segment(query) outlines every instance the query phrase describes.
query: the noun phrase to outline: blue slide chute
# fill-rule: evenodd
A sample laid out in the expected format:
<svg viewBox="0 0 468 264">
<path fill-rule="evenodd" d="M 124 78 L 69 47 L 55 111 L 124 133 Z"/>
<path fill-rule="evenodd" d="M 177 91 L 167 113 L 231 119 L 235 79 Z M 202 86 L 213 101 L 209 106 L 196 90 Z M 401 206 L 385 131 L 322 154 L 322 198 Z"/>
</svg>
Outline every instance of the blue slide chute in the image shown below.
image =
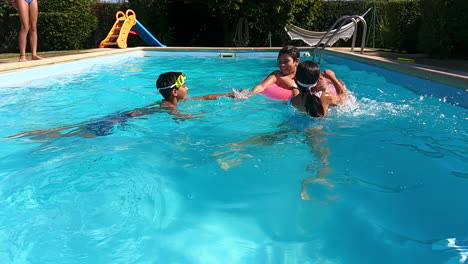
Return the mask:
<svg viewBox="0 0 468 264">
<path fill-rule="evenodd" d="M 132 30 L 138 33 L 141 38 L 150 46 L 155 46 L 166 47 L 166 45 L 162 44 L 137 20 L 136 21 L 136 25 L 133 26 Z"/>
</svg>

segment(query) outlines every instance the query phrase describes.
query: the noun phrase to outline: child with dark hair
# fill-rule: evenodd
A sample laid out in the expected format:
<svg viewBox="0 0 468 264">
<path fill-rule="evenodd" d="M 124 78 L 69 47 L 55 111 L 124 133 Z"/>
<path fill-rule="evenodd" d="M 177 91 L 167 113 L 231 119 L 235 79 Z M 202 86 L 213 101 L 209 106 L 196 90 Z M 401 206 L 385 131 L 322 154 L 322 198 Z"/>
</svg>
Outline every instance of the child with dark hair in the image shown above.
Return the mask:
<svg viewBox="0 0 468 264">
<path fill-rule="evenodd" d="M 145 106 L 145 107 L 117 113 L 109 115 L 101 119 L 63 127 L 44 130 L 37 130 L 21 132 L 7 138 L 22 136 L 32 136 L 63 137 L 80 136 L 88 138 L 99 136 L 104 136 L 112 134 L 116 125 L 124 125 L 128 120 L 132 118 L 157 112 L 166 112 L 174 115 L 174 119 L 181 119 L 194 118 L 189 114 L 183 114 L 178 112 L 176 107 L 177 103 L 188 99 L 201 100 L 214 100 L 224 96 L 234 98 L 235 92 L 228 93 L 212 94 L 196 97 L 187 97 L 188 88 L 185 83 L 186 77 L 182 72 L 167 72 L 160 75 L 156 82 L 156 88 L 163 97 L 162 101 Z M 247 90 L 241 90 L 240 92 L 247 92 Z"/>
<path fill-rule="evenodd" d="M 292 90 L 291 96 L 299 95 L 294 79 L 296 72 L 296 68 L 299 63 L 300 59 L 300 51 L 294 46 L 289 45 L 282 48 L 279 52 L 277 60 L 278 60 L 278 65 L 280 69 L 273 72 L 265 79 L 259 84 L 254 87 L 251 91 L 251 95 L 263 92 L 267 87 L 275 83 L 280 87 L 288 90 Z"/>
<path fill-rule="evenodd" d="M 348 92 L 345 87 L 336 77 L 334 72 L 330 70 L 326 70 L 322 73 L 320 73 L 318 65 L 312 61 L 305 61 L 298 64 L 296 75 L 296 82 L 300 90 L 300 94 L 294 97 L 289 100 L 289 104 L 308 114 L 313 117 L 326 117 L 329 106 L 335 106 L 341 103 L 346 99 Z"/>
<path fill-rule="evenodd" d="M 194 100 L 215 100 L 221 97 L 227 97 L 234 98 L 236 93 L 232 92 L 228 93 L 212 94 L 195 97 L 187 97 L 187 93 L 189 89 L 185 84 L 186 75 L 181 72 L 166 72 L 159 76 L 156 82 L 156 86 L 159 92 L 164 98 L 162 104 L 167 107 L 175 109 L 178 102 L 189 99 Z M 239 92 L 246 92 L 246 90 L 242 90 Z"/>
</svg>

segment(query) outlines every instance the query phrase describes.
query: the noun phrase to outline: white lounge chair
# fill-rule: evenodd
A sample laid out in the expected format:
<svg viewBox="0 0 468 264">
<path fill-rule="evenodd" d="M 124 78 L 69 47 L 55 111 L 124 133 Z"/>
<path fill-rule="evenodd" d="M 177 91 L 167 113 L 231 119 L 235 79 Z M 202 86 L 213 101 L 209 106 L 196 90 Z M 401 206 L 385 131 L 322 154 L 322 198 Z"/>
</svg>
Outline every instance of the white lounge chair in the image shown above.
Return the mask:
<svg viewBox="0 0 468 264">
<path fill-rule="evenodd" d="M 364 51 L 367 28 L 367 24 L 364 18 L 364 16 L 373 8 L 371 7 L 362 15 L 343 16 L 336 20 L 334 24 L 325 32 L 308 31 L 297 26 L 290 24 L 285 26 L 285 30 L 291 39 L 292 40 L 301 40 L 311 46 L 317 48 L 322 46 L 322 51 L 319 58 L 318 63 L 320 63 L 322 53 L 325 48 L 331 46 L 339 40 L 342 39 L 347 40 L 353 36 L 351 51 L 354 51 L 354 48 L 356 36 L 356 29 L 358 25 L 358 22 L 362 22 L 363 26 L 363 31 L 361 45 L 361 53 L 365 52 Z M 315 57 L 316 49 L 314 49 L 314 61 Z"/>
</svg>

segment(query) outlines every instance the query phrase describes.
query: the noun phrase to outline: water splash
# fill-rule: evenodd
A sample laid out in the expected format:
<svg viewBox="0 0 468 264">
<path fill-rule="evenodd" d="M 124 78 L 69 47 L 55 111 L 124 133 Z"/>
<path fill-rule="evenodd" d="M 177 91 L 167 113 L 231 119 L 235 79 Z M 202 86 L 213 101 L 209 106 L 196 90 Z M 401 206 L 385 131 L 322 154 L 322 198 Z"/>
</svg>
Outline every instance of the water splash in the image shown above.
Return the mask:
<svg viewBox="0 0 468 264">
<path fill-rule="evenodd" d="M 382 102 L 364 97 L 360 99 L 357 99 L 354 94 L 350 93 L 347 100 L 343 103 L 336 107 L 336 112 L 338 116 L 345 117 L 364 117 L 368 116 L 372 117 L 387 116 L 399 116 L 405 113 L 412 112 L 412 108 L 409 103 L 400 104 L 388 102 Z"/>
<path fill-rule="evenodd" d="M 462 240 L 455 238 L 446 238 L 448 239 L 439 240 L 433 243 L 432 244 L 432 249 L 435 250 L 441 250 L 451 252 L 455 252 L 458 256 L 455 257 L 450 260 L 453 260 L 446 263 L 456 263 L 456 258 L 458 258 L 458 263 L 460 264 L 464 264 L 468 263 L 467 261 L 468 257 L 468 240 Z"/>
<path fill-rule="evenodd" d="M 233 88 L 232 90 L 234 94 L 235 99 L 246 99 L 250 97 L 250 91 L 248 90 L 238 90 Z"/>
</svg>

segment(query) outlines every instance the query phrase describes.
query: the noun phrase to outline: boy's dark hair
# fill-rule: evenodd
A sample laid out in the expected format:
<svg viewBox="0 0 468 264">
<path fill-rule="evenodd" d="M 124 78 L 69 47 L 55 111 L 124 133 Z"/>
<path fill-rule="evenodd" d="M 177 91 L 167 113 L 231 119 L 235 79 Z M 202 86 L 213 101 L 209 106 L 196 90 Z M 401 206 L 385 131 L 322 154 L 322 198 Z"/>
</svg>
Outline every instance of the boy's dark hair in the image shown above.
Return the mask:
<svg viewBox="0 0 468 264">
<path fill-rule="evenodd" d="M 320 71 L 318 66 L 315 62 L 311 61 L 303 61 L 298 65 L 296 73 L 296 80 L 304 84 L 312 84 L 317 83 L 320 75 Z M 324 117 L 324 111 L 323 107 L 321 103 L 321 99 L 312 93 L 312 91 L 307 89 L 307 87 L 303 87 L 302 85 L 298 84 L 301 94 L 301 96 L 306 96 L 305 101 L 305 105 L 306 111 L 310 116 L 315 117 Z"/>
<path fill-rule="evenodd" d="M 286 45 L 288 46 L 284 46 L 279 52 L 278 56 L 278 60 L 281 55 L 285 54 L 289 55 L 294 61 L 300 58 L 300 52 L 296 47 L 291 45 Z"/>
<path fill-rule="evenodd" d="M 165 100 L 170 100 L 172 97 L 172 89 L 176 89 L 175 87 L 171 89 L 158 89 L 170 86 L 174 84 L 179 76 L 183 74 L 182 72 L 167 72 L 160 75 L 159 76 L 156 82 L 156 87 Z"/>
</svg>

